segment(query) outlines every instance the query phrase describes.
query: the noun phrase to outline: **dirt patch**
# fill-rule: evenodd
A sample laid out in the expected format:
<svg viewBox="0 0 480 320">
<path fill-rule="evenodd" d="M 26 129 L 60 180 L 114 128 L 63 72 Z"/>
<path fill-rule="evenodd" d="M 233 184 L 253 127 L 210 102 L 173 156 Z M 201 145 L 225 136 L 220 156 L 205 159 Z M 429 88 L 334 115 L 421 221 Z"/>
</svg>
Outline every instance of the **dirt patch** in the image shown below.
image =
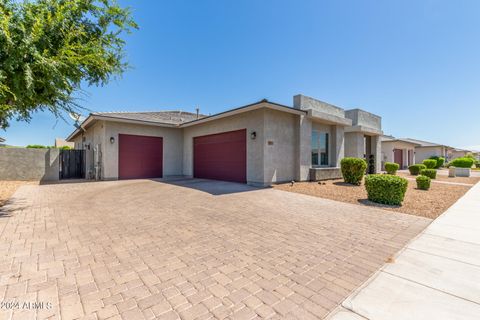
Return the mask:
<svg viewBox="0 0 480 320">
<path fill-rule="evenodd" d="M 15 192 L 20 186 L 28 184 L 38 184 L 38 181 L 6 181 L 0 180 L 0 207 L 4 205 L 7 201 Z"/>
<path fill-rule="evenodd" d="M 282 190 L 315 196 L 339 201 L 346 202 L 368 206 L 373 206 L 388 210 L 400 212 L 428 218 L 434 219 L 440 215 L 471 188 L 468 186 L 432 183 L 429 191 L 417 190 L 415 181 L 409 181 L 408 188 L 402 206 L 391 206 L 374 203 L 368 200 L 366 191 L 364 185 L 359 186 L 355 186 L 344 183 L 342 179 L 319 182 L 297 182 L 292 187 L 290 183 L 277 185 L 272 187 Z"/>
<path fill-rule="evenodd" d="M 480 177 L 448 177 L 448 175 L 444 175 L 440 173 L 437 173 L 437 178 L 431 181 L 443 181 L 454 182 L 459 183 L 474 184 L 480 181 Z M 409 178 L 412 178 L 414 179 L 418 176 L 410 175 L 409 173 L 401 172 L 397 172 L 397 175 Z"/>
</svg>

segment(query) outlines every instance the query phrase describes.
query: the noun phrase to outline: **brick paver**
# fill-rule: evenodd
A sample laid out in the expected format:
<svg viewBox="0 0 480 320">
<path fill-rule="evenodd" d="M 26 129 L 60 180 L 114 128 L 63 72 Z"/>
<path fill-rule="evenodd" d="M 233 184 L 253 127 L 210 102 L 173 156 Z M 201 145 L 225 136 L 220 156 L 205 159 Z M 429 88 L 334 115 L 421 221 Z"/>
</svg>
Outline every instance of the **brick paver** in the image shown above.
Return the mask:
<svg viewBox="0 0 480 320">
<path fill-rule="evenodd" d="M 0 319 L 14 317 L 61 319 L 198 319 L 219 318 L 252 319 L 257 317 L 274 318 L 323 318 L 409 240 L 431 221 L 423 218 L 270 189 L 254 189 L 243 185 L 193 180 L 166 183 L 152 180 L 121 181 L 25 186 L 17 191 L 11 205 L 4 207 L 0 217 L 0 298 L 4 301 L 34 301 L 52 304 L 50 309 L 28 310 L 0 310 Z"/>
</svg>

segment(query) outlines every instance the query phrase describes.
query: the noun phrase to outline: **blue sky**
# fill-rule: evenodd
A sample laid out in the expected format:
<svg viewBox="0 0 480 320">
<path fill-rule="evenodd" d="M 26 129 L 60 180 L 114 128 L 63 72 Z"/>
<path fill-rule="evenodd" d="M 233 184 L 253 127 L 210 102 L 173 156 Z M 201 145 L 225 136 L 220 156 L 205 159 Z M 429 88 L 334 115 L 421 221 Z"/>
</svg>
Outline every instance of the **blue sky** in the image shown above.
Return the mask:
<svg viewBox="0 0 480 320">
<path fill-rule="evenodd" d="M 293 95 L 300 93 L 346 108 L 358 107 L 383 116 L 383 132 L 400 137 L 412 137 L 460 147 L 480 145 L 480 18 L 480 0 L 445 1 L 438 0 L 406 1 L 318 1 L 247 0 L 237 1 L 119 1 L 132 7 L 140 29 L 128 37 L 127 57 L 133 68 L 121 78 L 102 88 L 85 88 L 89 94 L 83 105 L 95 111 L 143 111 L 181 109 L 192 112 L 198 105 L 203 113 L 215 113 L 266 98 L 276 102 L 291 105 Z M 52 144 L 55 137 L 66 137 L 73 129 L 72 124 L 57 120 L 48 113 L 38 113 L 30 123 L 13 123 L 7 131 L 0 133 L 11 145 Z"/>
</svg>

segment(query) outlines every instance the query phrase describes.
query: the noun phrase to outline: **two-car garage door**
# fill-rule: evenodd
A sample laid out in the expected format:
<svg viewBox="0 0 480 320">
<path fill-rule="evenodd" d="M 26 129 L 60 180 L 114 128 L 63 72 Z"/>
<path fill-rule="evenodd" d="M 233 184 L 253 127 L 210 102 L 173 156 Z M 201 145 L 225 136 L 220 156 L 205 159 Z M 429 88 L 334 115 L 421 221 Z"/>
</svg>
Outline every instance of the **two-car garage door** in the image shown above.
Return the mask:
<svg viewBox="0 0 480 320">
<path fill-rule="evenodd" d="M 194 178 L 201 178 L 228 181 L 246 183 L 246 129 L 227 132 L 216 134 L 195 137 L 193 142 L 194 152 Z"/>
</svg>

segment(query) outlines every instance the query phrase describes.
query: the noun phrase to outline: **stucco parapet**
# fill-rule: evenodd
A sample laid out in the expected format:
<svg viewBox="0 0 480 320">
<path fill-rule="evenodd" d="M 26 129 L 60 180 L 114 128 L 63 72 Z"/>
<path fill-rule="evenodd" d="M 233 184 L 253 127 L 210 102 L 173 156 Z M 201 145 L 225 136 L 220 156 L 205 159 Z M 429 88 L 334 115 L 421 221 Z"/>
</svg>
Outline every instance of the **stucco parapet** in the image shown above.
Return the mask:
<svg viewBox="0 0 480 320">
<path fill-rule="evenodd" d="M 295 95 L 294 98 L 294 108 L 304 110 L 308 110 L 312 109 L 321 112 L 344 118 L 345 116 L 345 110 L 342 108 L 336 106 L 316 99 L 303 95 Z"/>
<path fill-rule="evenodd" d="M 383 131 L 378 129 L 360 125 L 352 125 L 354 126 L 346 127 L 345 129 L 345 133 L 351 133 L 355 132 L 362 133 L 369 135 L 382 135 L 383 133 Z"/>
<path fill-rule="evenodd" d="M 361 109 L 356 108 L 356 109 L 345 110 L 345 117 L 351 119 L 352 119 L 352 124 L 355 126 L 363 126 L 376 129 L 381 131 L 381 117 L 375 114 L 366 111 Z"/>
<path fill-rule="evenodd" d="M 317 120 L 328 124 L 332 124 L 344 126 L 351 126 L 352 124 L 352 120 L 327 113 L 312 109 L 308 109 L 310 110 L 307 110 L 307 116 L 313 120 Z"/>
</svg>

